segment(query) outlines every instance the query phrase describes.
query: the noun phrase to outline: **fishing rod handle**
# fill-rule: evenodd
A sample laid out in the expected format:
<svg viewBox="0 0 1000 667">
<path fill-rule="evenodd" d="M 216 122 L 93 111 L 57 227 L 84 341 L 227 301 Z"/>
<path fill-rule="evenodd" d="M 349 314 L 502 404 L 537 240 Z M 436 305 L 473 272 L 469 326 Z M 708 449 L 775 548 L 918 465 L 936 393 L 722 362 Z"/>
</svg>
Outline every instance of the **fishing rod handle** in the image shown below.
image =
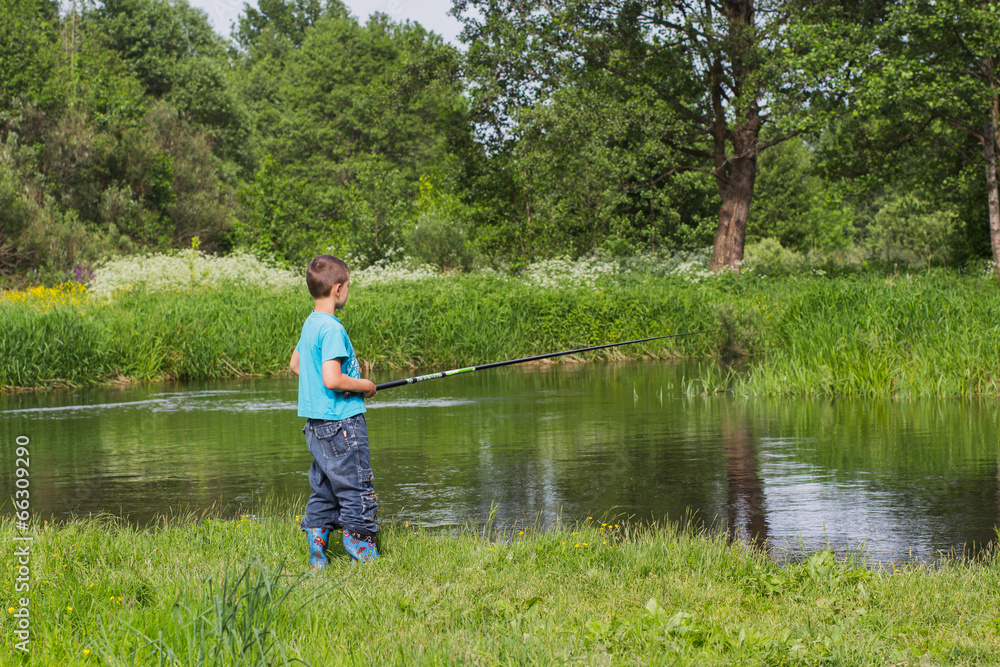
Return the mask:
<svg viewBox="0 0 1000 667">
<path fill-rule="evenodd" d="M 381 391 L 385 389 L 406 385 L 410 382 L 404 379 L 400 380 L 386 382 L 382 383 L 376 385 L 376 390 Z"/>
</svg>

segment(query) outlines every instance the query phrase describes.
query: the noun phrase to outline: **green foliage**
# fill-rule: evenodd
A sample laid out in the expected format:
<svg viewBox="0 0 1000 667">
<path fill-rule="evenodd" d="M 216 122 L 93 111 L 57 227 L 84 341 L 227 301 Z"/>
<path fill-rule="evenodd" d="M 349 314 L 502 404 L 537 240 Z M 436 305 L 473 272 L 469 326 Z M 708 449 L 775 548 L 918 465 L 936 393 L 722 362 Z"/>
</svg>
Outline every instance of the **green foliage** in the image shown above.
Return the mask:
<svg viewBox="0 0 1000 667">
<path fill-rule="evenodd" d="M 804 252 L 810 250 L 828 251 L 843 248 L 852 242 L 854 237 L 853 212 L 837 191 L 813 172 L 811 150 L 802 140 L 793 139 L 777 146 L 762 154 L 752 207 L 749 218 L 747 236 L 748 242 L 769 237 L 777 239 L 785 248 Z"/>
<path fill-rule="evenodd" d="M 394 232 L 384 235 L 382 215 L 401 207 L 400 191 L 409 188 L 405 205 L 413 201 L 419 176 L 447 159 L 449 134 L 454 123 L 461 123 L 462 103 L 457 51 L 415 24 L 398 25 L 376 16 L 363 27 L 353 18 L 328 13 L 307 32 L 301 46 L 290 55 L 280 93 L 280 133 L 264 142 L 276 159 L 288 168 L 292 176 L 306 182 L 306 195 L 317 219 L 348 220 L 353 229 L 368 229 L 371 237 L 361 245 L 376 244 L 364 252 L 375 258 L 383 252 Z M 390 194 L 357 191 L 373 187 L 370 179 L 377 173 L 386 175 L 392 181 L 383 185 Z M 374 205 L 373 196 L 386 203 Z"/>
<path fill-rule="evenodd" d="M 100 35 L 104 46 L 117 54 L 129 72 L 133 74 L 151 97 L 167 100 L 189 121 L 202 126 L 212 138 L 216 154 L 226 159 L 241 161 L 247 134 L 246 121 L 230 88 L 225 71 L 227 67 L 225 42 L 211 29 L 204 11 L 192 8 L 185 0 L 109 0 L 87 17 L 94 31 Z"/>
<path fill-rule="evenodd" d="M 460 0 L 455 11 L 464 21 L 475 113 L 484 125 L 480 138 L 488 145 L 496 170 L 505 172 L 509 206 L 484 239 L 489 245 L 517 235 L 522 250 L 582 253 L 600 247 L 623 255 L 665 244 L 697 244 L 711 227 L 703 208 L 715 204 L 716 251 L 712 263 L 737 269 L 743 253 L 745 216 L 752 198 L 757 154 L 811 124 L 803 110 L 824 97 L 827 91 L 802 86 L 794 75 L 799 66 L 788 58 L 789 3 L 775 3 L 765 12 L 755 12 L 754 3 L 648 2 L 550 2 L 541 8 L 515 1 Z M 679 211 L 671 191 L 674 177 L 680 172 L 715 176 L 706 185 L 717 193 Z"/>
<path fill-rule="evenodd" d="M 311 259 L 317 246 L 314 227 L 306 212 L 307 207 L 303 194 L 303 183 L 294 181 L 286 175 L 284 168 L 268 154 L 251 182 L 241 187 L 238 194 L 242 209 L 233 227 L 236 247 L 249 249 L 265 257 L 278 257 L 293 264 L 304 265 Z"/>
<path fill-rule="evenodd" d="M 104 230 L 87 229 L 74 210 L 62 210 L 50 196 L 32 196 L 32 187 L 24 182 L 8 165 L 0 161 L 0 271 L 23 269 L 28 266 L 47 271 L 61 271 L 74 266 L 91 264 L 110 252 L 130 248 L 128 238 L 123 239 L 116 228 L 110 227 Z"/>
<path fill-rule="evenodd" d="M 222 40 L 211 30 L 204 12 L 193 8 L 184 0 L 106 0 L 90 19 L 108 48 L 120 54 L 124 62 L 153 97 L 164 97 L 183 84 L 184 77 L 179 69 L 185 66 L 191 58 L 216 58 L 225 54 Z"/>
<path fill-rule="evenodd" d="M 748 244 L 745 251 L 745 268 L 759 274 L 769 276 L 788 275 L 797 273 L 805 267 L 806 261 L 805 256 L 783 246 L 779 240 L 774 238 L 766 238 Z"/>
<path fill-rule="evenodd" d="M 468 207 L 454 194 L 444 188 L 440 178 L 435 179 L 425 174 L 419 178 L 419 194 L 416 202 L 412 225 L 405 235 L 407 249 L 412 257 L 423 263 L 432 265 L 444 270 L 460 268 L 471 268 L 474 260 L 467 232 L 469 213 Z"/>
<path fill-rule="evenodd" d="M 668 145 L 648 138 L 668 132 L 670 113 L 663 103 L 639 92 L 623 100 L 621 91 L 597 76 L 589 86 L 567 87 L 553 93 L 545 103 L 519 111 L 516 116 L 518 140 L 486 160 L 477 177 L 476 247 L 487 256 L 522 262 L 555 255 L 580 256 L 599 249 L 627 257 L 642 251 L 669 248 L 691 249 L 712 243 L 718 219 L 718 195 L 711 183 L 695 172 L 673 170 L 677 156 Z"/>
<path fill-rule="evenodd" d="M 373 154 L 368 159 L 357 164 L 354 183 L 347 190 L 343 207 L 346 220 L 346 229 L 334 237 L 332 247 L 342 255 L 350 255 L 359 269 L 368 266 L 393 254 L 403 244 L 403 232 L 410 213 L 412 188 L 400 171 L 378 154 Z"/>
<path fill-rule="evenodd" d="M 235 27 L 233 38 L 239 46 L 253 57 L 259 55 L 254 52 L 263 46 L 263 42 L 280 36 L 285 38 L 296 47 L 301 45 L 309 28 L 325 13 L 346 14 L 345 6 L 337 0 L 328 0 L 324 3 L 319 0 L 261 0 L 254 6 L 246 5 Z"/>
<path fill-rule="evenodd" d="M 801 24 L 819 67 L 847 100 L 846 109 L 828 126 L 824 160 L 837 173 L 854 178 L 870 200 L 895 190 L 916 192 L 947 218 L 955 208 L 961 212 L 965 236 L 958 244 L 964 257 L 990 255 L 986 202 L 984 141 L 995 144 L 995 119 L 991 118 L 991 105 L 996 101 L 996 45 L 1000 39 L 1000 17 L 991 4 L 964 0 L 948 0 L 944 2 L 900 2 L 881 6 L 822 2 L 808 20 Z M 839 8 L 834 14 L 825 10 L 830 4 Z M 978 187 L 969 187 L 972 179 L 980 181 Z"/>
<path fill-rule="evenodd" d="M 6 112 L 25 107 L 38 107 L 46 109 L 61 101 L 62 95 L 53 79 L 58 63 L 59 3 L 55 0 L 1 0 L 0 5 L 0 108 L 4 113 L 0 117 L 0 137 L 4 134 L 6 122 Z"/>
<path fill-rule="evenodd" d="M 958 227 L 956 211 L 941 208 L 910 194 L 901 194 L 884 201 L 868 230 L 867 244 L 872 254 L 888 263 L 915 260 L 929 267 L 936 263 L 944 264 L 951 257 L 951 250 Z"/>
</svg>

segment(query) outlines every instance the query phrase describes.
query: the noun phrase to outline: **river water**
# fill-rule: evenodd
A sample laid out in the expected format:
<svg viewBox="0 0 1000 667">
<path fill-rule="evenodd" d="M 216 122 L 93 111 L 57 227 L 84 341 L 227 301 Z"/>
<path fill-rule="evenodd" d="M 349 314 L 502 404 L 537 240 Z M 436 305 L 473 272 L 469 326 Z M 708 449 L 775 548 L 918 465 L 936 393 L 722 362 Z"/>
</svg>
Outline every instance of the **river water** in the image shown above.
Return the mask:
<svg viewBox="0 0 1000 667">
<path fill-rule="evenodd" d="M 644 362 L 513 367 L 458 376 L 385 391 L 367 404 L 372 460 L 381 516 L 437 527 L 486 521 L 492 510 L 503 524 L 610 516 L 697 521 L 769 544 L 776 554 L 798 555 L 822 548 L 862 550 L 881 562 L 934 558 L 942 553 L 967 552 L 996 540 L 1000 516 L 1000 403 L 947 400 L 752 399 L 725 395 L 689 397 L 682 388 L 697 371 L 696 365 Z M 0 494 L 9 499 L 14 492 L 15 438 L 29 437 L 32 509 L 36 516 L 63 517 L 108 511 L 141 523 L 179 508 L 237 513 L 269 496 L 305 499 L 309 458 L 296 411 L 296 380 L 258 379 L 0 395 L 0 441 L 6 454 L 0 462 Z"/>
</svg>

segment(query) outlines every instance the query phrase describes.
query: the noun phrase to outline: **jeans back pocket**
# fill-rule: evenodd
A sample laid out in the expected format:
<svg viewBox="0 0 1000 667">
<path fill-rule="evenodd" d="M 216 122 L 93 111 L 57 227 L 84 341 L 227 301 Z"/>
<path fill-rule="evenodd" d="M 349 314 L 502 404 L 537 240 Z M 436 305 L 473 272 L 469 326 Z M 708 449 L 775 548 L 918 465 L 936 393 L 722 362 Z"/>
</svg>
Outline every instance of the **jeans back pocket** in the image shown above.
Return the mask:
<svg viewBox="0 0 1000 667">
<path fill-rule="evenodd" d="M 328 421 L 313 429 L 314 433 L 320 444 L 325 457 L 331 457 L 338 458 L 346 455 L 349 451 L 349 443 L 345 430 L 341 421 Z"/>
</svg>

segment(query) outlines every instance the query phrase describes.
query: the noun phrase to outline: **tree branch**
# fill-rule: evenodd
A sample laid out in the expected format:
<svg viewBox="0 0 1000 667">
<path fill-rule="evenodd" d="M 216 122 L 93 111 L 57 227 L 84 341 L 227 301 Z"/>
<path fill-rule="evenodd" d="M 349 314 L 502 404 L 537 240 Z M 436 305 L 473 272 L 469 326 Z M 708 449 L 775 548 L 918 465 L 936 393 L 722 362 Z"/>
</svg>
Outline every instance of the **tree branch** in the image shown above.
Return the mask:
<svg viewBox="0 0 1000 667">
<path fill-rule="evenodd" d="M 780 136 L 758 144 L 756 150 L 758 154 L 762 151 L 767 149 L 773 146 L 800 135 L 802 131 L 793 131 Z"/>
</svg>

